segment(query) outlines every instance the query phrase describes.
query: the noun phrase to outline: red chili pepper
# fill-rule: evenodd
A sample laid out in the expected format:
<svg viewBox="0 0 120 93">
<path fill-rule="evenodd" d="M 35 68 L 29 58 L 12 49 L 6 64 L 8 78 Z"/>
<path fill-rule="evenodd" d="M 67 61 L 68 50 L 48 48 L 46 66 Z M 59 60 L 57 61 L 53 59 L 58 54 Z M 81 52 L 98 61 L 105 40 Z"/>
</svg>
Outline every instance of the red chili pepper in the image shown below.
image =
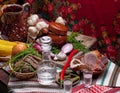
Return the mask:
<svg viewBox="0 0 120 93">
<path fill-rule="evenodd" d="M 64 79 L 64 75 L 66 71 L 66 70 L 70 65 L 70 61 L 71 63 L 72 57 L 79 51 L 76 49 L 74 49 L 70 54 L 68 57 L 68 59 L 65 64 L 61 72 L 60 77 L 60 85 L 62 88 L 62 84 Z"/>
</svg>

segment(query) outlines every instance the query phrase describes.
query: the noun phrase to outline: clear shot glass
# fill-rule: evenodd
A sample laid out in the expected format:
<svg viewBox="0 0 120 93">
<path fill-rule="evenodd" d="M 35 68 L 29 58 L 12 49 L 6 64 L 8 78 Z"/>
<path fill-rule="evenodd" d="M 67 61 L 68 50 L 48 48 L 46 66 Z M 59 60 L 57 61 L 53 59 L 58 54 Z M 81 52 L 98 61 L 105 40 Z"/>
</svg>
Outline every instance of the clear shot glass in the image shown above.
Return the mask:
<svg viewBox="0 0 120 93">
<path fill-rule="evenodd" d="M 91 70 L 83 70 L 83 83 L 84 83 L 86 88 L 88 88 L 92 85 L 92 81 L 93 73 Z"/>
<path fill-rule="evenodd" d="M 64 87 L 64 93 L 72 93 L 72 82 L 73 84 L 72 80 L 68 79 L 65 79 L 63 83 Z"/>
</svg>

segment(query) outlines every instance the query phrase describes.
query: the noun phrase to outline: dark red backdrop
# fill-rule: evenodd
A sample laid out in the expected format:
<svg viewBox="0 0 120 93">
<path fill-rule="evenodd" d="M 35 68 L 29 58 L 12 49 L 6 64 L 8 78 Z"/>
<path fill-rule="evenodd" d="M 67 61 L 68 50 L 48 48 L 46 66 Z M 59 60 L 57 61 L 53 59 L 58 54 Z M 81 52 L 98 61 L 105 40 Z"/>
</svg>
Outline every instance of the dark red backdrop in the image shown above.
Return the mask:
<svg viewBox="0 0 120 93">
<path fill-rule="evenodd" d="M 105 24 L 107 27 L 108 31 L 110 35 L 114 35 L 116 34 L 114 30 L 113 29 L 113 25 L 112 27 L 113 21 L 113 20 L 117 14 L 120 9 L 120 0 L 68 0 L 69 2 L 74 3 L 80 3 L 81 5 L 81 7 L 77 13 L 76 13 L 78 20 L 83 17 L 84 17 L 90 20 L 94 23 L 97 28 L 98 32 L 97 30 L 97 34 L 99 35 L 98 37 L 102 36 L 101 35 L 100 29 L 101 25 Z M 87 33 L 86 31 L 85 33 Z"/>
</svg>

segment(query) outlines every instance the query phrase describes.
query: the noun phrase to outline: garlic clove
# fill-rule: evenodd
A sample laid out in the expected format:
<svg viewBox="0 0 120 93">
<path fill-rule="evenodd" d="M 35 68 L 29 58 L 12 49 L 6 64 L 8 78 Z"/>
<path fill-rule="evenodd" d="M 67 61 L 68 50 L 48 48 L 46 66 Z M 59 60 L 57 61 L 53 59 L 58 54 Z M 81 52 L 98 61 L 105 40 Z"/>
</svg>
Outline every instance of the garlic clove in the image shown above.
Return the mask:
<svg viewBox="0 0 120 93">
<path fill-rule="evenodd" d="M 59 58 L 55 55 L 53 59 L 53 60 L 57 61 L 58 59 Z"/>
<path fill-rule="evenodd" d="M 57 56 L 58 60 L 61 60 L 62 61 L 66 59 L 67 57 L 67 55 L 62 51 L 58 53 Z"/>
<path fill-rule="evenodd" d="M 36 27 L 39 31 L 43 28 L 48 28 L 49 25 L 43 21 L 42 22 L 38 22 L 36 25 Z"/>
</svg>

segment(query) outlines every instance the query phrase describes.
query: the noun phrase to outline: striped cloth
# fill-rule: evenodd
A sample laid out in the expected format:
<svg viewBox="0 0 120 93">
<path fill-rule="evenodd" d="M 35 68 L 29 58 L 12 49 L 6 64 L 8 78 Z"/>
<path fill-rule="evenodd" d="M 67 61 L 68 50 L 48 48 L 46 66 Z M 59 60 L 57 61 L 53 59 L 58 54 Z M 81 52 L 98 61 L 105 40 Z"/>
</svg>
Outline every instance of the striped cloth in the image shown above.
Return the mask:
<svg viewBox="0 0 120 93">
<path fill-rule="evenodd" d="M 100 75 L 99 76 L 95 81 L 95 84 L 103 86 L 116 87 L 120 87 L 120 67 L 119 66 L 114 64 L 113 62 L 109 62 L 108 65 L 107 69 L 104 71 L 105 72 Z"/>
<path fill-rule="evenodd" d="M 93 80 L 94 85 L 89 89 L 85 90 L 87 89 L 84 88 L 81 89 L 76 87 L 80 87 L 81 85 L 73 87 L 73 93 L 102 93 L 109 90 L 109 89 L 111 90 L 113 89 L 109 87 L 119 87 L 120 90 L 120 67 L 119 67 L 112 62 L 110 62 L 109 61 L 108 66 L 104 72 L 102 74 L 98 75 L 98 77 L 94 79 Z M 52 88 L 48 88 L 41 86 L 40 85 L 38 82 L 36 77 L 33 78 L 29 80 L 23 81 L 20 80 L 14 77 L 10 77 L 10 79 L 8 85 L 15 93 L 64 93 L 63 90 L 63 89 L 51 87 Z M 93 92 L 95 91 L 101 91 L 99 92 Z M 110 92 L 113 93 L 115 92 Z M 120 93 L 119 91 L 118 93 Z M 98 90 L 95 90 L 96 89 Z"/>
<path fill-rule="evenodd" d="M 38 82 L 36 77 L 33 78 L 28 80 L 20 80 L 14 77 L 11 77 L 9 81 L 8 85 L 11 90 L 12 88 L 15 93 L 62 93 L 63 91 L 63 90 L 57 87 L 56 84 L 54 84 L 50 86 L 43 86 L 38 83 L 40 82 Z"/>
</svg>

